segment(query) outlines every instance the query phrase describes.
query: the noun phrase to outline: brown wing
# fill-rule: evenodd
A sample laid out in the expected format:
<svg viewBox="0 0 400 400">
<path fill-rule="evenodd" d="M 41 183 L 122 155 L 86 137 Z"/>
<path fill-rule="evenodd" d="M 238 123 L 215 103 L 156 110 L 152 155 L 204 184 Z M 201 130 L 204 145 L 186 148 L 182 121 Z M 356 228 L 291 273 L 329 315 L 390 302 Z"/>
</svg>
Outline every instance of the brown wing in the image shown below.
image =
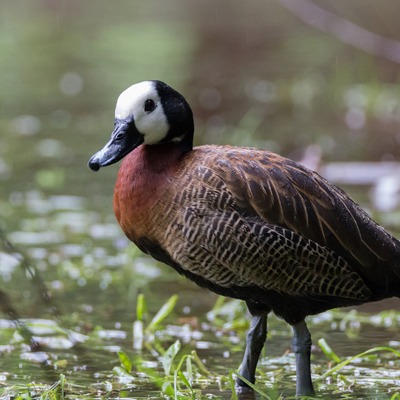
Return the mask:
<svg viewBox="0 0 400 400">
<path fill-rule="evenodd" d="M 213 171 L 224 183 L 236 202 L 238 208 L 249 215 L 256 215 L 269 224 L 283 227 L 332 250 L 352 264 L 353 268 L 364 272 L 368 277 L 378 283 L 387 279 L 394 264 L 398 264 L 400 259 L 400 243 L 376 223 L 340 189 L 328 182 L 316 173 L 311 171 L 292 161 L 269 152 L 250 149 L 232 149 L 224 152 L 221 158 L 213 163 Z"/>
</svg>

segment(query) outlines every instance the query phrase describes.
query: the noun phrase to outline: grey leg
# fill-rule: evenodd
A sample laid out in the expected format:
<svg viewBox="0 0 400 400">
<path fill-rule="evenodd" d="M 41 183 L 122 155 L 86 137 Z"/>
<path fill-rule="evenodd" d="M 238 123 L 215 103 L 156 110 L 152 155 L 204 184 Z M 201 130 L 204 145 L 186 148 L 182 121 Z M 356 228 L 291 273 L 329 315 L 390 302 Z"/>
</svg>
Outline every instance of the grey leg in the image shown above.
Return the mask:
<svg viewBox="0 0 400 400">
<path fill-rule="evenodd" d="M 314 391 L 311 376 L 310 358 L 311 350 L 311 335 L 304 320 L 292 326 L 293 332 L 292 347 L 296 357 L 296 375 L 297 373 L 296 392 L 296 396 L 310 396 L 314 395 Z"/>
<path fill-rule="evenodd" d="M 245 351 L 242 364 L 239 373 L 245 378 L 252 383 L 255 383 L 255 372 L 259 357 L 267 336 L 267 318 L 268 312 L 264 312 L 259 314 L 253 315 L 250 328 L 247 334 Z M 247 388 L 249 387 L 239 378 L 237 378 L 236 385 L 236 389 Z"/>
</svg>

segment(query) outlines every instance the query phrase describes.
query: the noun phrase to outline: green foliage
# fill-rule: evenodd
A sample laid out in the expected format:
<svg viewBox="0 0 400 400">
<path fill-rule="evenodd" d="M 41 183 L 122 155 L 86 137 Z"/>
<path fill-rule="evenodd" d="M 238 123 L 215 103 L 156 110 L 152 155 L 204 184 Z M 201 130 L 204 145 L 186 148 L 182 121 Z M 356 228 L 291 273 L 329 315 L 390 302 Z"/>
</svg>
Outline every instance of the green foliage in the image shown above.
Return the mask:
<svg viewBox="0 0 400 400">
<path fill-rule="evenodd" d="M 114 367 L 113 371 L 117 376 L 134 381 L 134 376 L 130 373 L 133 367 L 138 371 L 145 374 L 160 389 L 162 393 L 175 399 L 196 399 L 198 391 L 194 390 L 191 383 L 197 373 L 205 375 L 207 377 L 211 376 L 194 351 L 190 354 L 183 354 L 178 357 L 181 347 L 181 342 L 177 340 L 165 350 L 161 356 L 161 361 L 163 368 L 164 374 L 160 374 L 151 369 L 144 366 L 144 360 L 136 354 L 131 361 L 125 352 L 118 352 L 122 368 L 118 367 Z"/>
<path fill-rule="evenodd" d="M 59 380 L 50 386 L 43 385 L 32 383 L 25 385 L 16 385 L 8 389 L 6 396 L 10 396 L 15 400 L 64 400 L 66 397 L 66 386 L 68 385 L 64 374 L 60 374 Z"/>
<path fill-rule="evenodd" d="M 146 374 L 149 379 L 160 389 L 161 393 L 175 399 L 196 399 L 205 390 L 195 389 L 196 383 L 200 384 L 202 376 L 208 379 L 216 379 L 225 385 L 225 390 L 230 390 L 232 400 L 238 399 L 235 389 L 235 377 L 238 376 L 245 381 L 262 399 L 281 398 L 280 394 L 273 393 L 268 394 L 260 388 L 262 382 L 269 379 L 259 367 L 258 383 L 254 385 L 236 372 L 230 370 L 228 376 L 215 375 L 208 370 L 195 351 L 182 351 L 182 344 L 180 340 L 176 340 L 165 349 L 162 343 L 158 343 L 154 335 L 154 326 L 162 328 L 161 322 L 165 320 L 172 312 L 176 304 L 177 299 L 173 295 L 160 309 L 156 314 L 151 323 L 152 329 L 144 328 L 144 349 L 156 349 L 162 366 L 162 371 L 143 367 L 144 359 L 136 353 L 131 359 L 123 352 L 118 352 L 123 371 L 118 367 L 114 368 L 114 373 L 134 380 L 133 371 L 139 371 Z M 377 359 L 371 358 L 374 354 L 390 353 L 400 360 L 400 352 L 390 347 L 375 347 L 362 352 L 343 361 L 328 344 L 325 338 L 320 338 L 318 344 L 328 360 L 337 364 L 323 373 L 326 368 L 323 361 L 315 362 L 322 373 L 315 381 L 316 384 L 325 387 L 327 391 L 332 392 L 336 390 L 335 383 L 328 384 L 327 378 L 336 377 L 337 382 L 350 387 L 355 384 L 351 377 L 354 372 L 354 368 L 346 369 L 353 362 L 375 363 Z M 207 313 L 208 319 L 221 329 L 232 329 L 244 327 L 243 305 L 237 301 L 218 297 L 211 311 Z M 346 325 L 350 318 L 366 322 L 377 321 L 380 317 L 376 316 L 372 320 L 354 312 L 343 314 L 340 310 L 332 314 L 343 324 L 342 329 L 346 329 Z M 384 311 L 381 315 L 388 324 L 388 318 L 398 319 L 398 313 L 391 311 Z M 145 302 L 144 295 L 139 295 L 137 309 L 143 309 Z M 283 362 L 295 364 L 293 357 L 283 361 L 285 357 L 280 357 Z M 144 314 L 140 311 L 136 315 L 144 320 Z M 273 374 L 278 377 L 281 371 L 277 368 Z M 396 400 L 397 393 L 391 397 Z"/>
<path fill-rule="evenodd" d="M 328 344 L 324 338 L 322 338 L 318 340 L 318 344 L 327 358 L 337 363 L 340 363 L 341 361 L 339 357 L 334 352 Z"/>
<path fill-rule="evenodd" d="M 265 393 L 256 386 L 256 385 L 249 381 L 241 375 L 239 374 L 236 375 L 242 380 L 257 393 L 262 397 L 260 398 L 264 398 L 270 400 L 272 399 Z"/>
<path fill-rule="evenodd" d="M 172 295 L 166 302 L 159 310 L 153 318 L 145 329 L 146 334 L 147 333 L 153 333 L 158 329 L 159 329 L 162 323 L 171 313 L 175 307 L 176 304 L 178 300 L 178 295 Z"/>
<path fill-rule="evenodd" d="M 122 367 L 127 373 L 131 373 L 132 369 L 132 363 L 128 356 L 125 352 L 121 351 L 117 352 Z"/>
<path fill-rule="evenodd" d="M 163 345 L 155 337 L 156 331 L 162 329 L 162 323 L 170 316 L 174 309 L 178 300 L 178 295 L 171 296 L 161 307 L 145 328 L 142 323 L 146 319 L 147 313 L 146 301 L 143 294 L 139 294 L 137 300 L 136 315 L 133 332 L 140 337 L 134 337 L 134 348 L 140 351 L 143 347 L 151 348 L 153 352 L 157 352 L 163 369 L 163 374 L 159 374 L 152 369 L 145 367 L 145 363 L 141 355 L 136 354 L 131 358 L 123 351 L 117 352 L 122 367 L 114 367 L 113 372 L 118 376 L 130 380 L 134 380 L 133 370 L 143 373 L 160 389 L 162 393 L 175 399 L 194 399 L 198 398 L 196 392 L 193 388 L 191 383 L 197 374 L 210 378 L 211 374 L 207 369 L 194 350 L 186 354 L 181 354 L 181 341 L 177 340 L 164 350 Z M 139 342 L 143 345 L 139 347 Z"/>
<path fill-rule="evenodd" d="M 87 397 L 93 390 L 104 395 L 129 393 L 144 384 L 157 399 L 162 395 L 176 400 L 191 399 L 198 399 L 210 396 L 217 399 L 230 397 L 236 400 L 235 383 L 237 372 L 229 366 L 222 365 L 209 367 L 205 365 L 194 346 L 195 342 L 186 343 L 169 332 L 169 324 L 176 323 L 176 306 L 178 298 L 175 294 L 160 306 L 152 319 L 147 310 L 147 298 L 139 293 L 136 305 L 136 321 L 142 324 L 142 346 L 133 350 L 117 350 L 120 365 L 113 368 L 114 380 L 105 373 L 96 385 L 77 385 L 72 383 L 76 378 L 73 373 L 66 380 L 66 375 L 74 364 L 74 360 L 68 359 L 53 360 L 49 357 L 47 362 L 55 368 L 64 368 L 64 373 L 59 375 L 59 379 L 51 385 L 36 383 L 10 385 L 4 390 L 0 391 L 0 396 L 11 396 L 21 399 L 55 399 Z M 337 355 L 325 338 L 317 341 L 326 358 L 314 353 L 313 366 L 317 390 L 332 393 L 336 391 L 353 392 L 357 387 L 361 390 L 372 382 L 383 393 L 390 388 L 391 399 L 396 400 L 400 389 L 391 375 L 393 370 L 400 362 L 400 351 L 388 346 L 381 346 L 372 348 L 345 359 Z M 257 385 L 250 385 L 261 399 L 283 399 L 281 392 L 289 392 L 293 390 L 294 358 L 292 354 L 274 356 L 274 348 L 269 345 L 279 338 L 276 327 L 282 323 L 270 317 L 269 325 L 270 336 L 275 336 L 266 343 L 266 359 L 261 361 L 257 371 Z M 237 351 L 241 355 L 245 333 L 243 309 L 239 302 L 218 298 L 208 317 L 214 331 L 223 333 L 221 338 L 239 327 L 237 332 L 240 344 Z M 92 349 L 94 362 L 109 332 L 98 326 L 86 336 L 64 329 L 51 321 L 39 320 L 25 323 L 34 335 L 49 335 L 53 337 L 80 339 L 81 346 L 88 350 Z M 357 313 L 351 312 L 353 323 L 376 324 L 382 329 L 382 324 L 396 324 L 400 313 L 393 311 L 385 311 L 370 317 Z M 327 314 L 342 330 L 346 330 L 349 319 L 343 311 L 339 310 Z M 11 335 L 7 334 L 9 343 L 15 346 L 19 343 L 23 346 L 24 338 L 17 334 Z M 223 342 L 225 347 L 233 351 L 234 346 L 228 342 Z M 289 342 L 290 336 L 289 328 L 283 336 Z M 184 330 L 183 326 L 178 324 L 177 332 Z M 364 376 L 357 374 L 358 369 L 362 370 Z M 318 317 L 314 317 L 316 327 Z M 219 389 L 221 396 L 215 394 Z"/>
<path fill-rule="evenodd" d="M 346 366 L 355 360 L 365 358 L 369 355 L 375 353 L 390 352 L 400 358 L 400 352 L 392 348 L 388 347 L 374 347 L 356 355 L 349 358 L 341 362 L 339 358 L 335 355 L 335 359 L 339 360 L 337 365 L 332 368 L 319 377 L 318 380 L 322 380 L 340 371 Z M 326 355 L 326 347 L 330 348 L 326 343 L 319 341 L 320 347 L 322 343 L 325 348 L 324 352 Z M 330 354 L 329 358 L 332 358 Z"/>
<path fill-rule="evenodd" d="M 161 360 L 164 370 L 165 375 L 168 376 L 170 375 L 172 364 L 176 356 L 180 350 L 181 348 L 181 342 L 178 340 L 170 346 L 165 352 L 162 356 Z"/>
</svg>

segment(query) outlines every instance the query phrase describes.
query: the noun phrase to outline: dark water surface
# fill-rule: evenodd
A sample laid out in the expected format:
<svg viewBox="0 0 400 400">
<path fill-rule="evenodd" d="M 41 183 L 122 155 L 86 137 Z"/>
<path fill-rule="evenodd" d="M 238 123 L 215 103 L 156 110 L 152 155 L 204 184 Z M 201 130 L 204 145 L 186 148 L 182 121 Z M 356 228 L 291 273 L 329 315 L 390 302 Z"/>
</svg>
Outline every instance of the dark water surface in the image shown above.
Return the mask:
<svg viewBox="0 0 400 400">
<path fill-rule="evenodd" d="M 0 3 L 0 72 L 2 77 L 0 95 L 0 287 L 2 312 L 0 319 L 0 398 L 15 395 L 29 384 L 32 398 L 65 374 L 72 396 L 160 398 L 158 387 L 135 368 L 132 383 L 116 376 L 112 369 L 120 364 L 116 352 L 122 350 L 163 377 L 159 346 L 165 349 L 179 338 L 183 354 L 195 350 L 213 376 L 195 380 L 205 398 L 231 398 L 227 375 L 240 365 L 248 319 L 242 306 L 235 302 L 216 319 L 210 313 L 218 297 L 182 279 L 173 271 L 141 254 L 122 234 L 112 212 L 112 195 L 117 165 L 95 174 L 87 168 L 87 159 L 105 143 L 112 129 L 116 96 L 130 84 L 145 79 L 162 79 L 181 90 L 192 104 L 196 115 L 197 143 L 225 143 L 266 148 L 306 162 L 315 169 L 329 161 L 399 161 L 400 99 L 398 65 L 348 46 L 333 37 L 311 29 L 275 1 L 255 1 L 244 6 L 240 1 L 209 1 L 190 4 L 176 0 L 157 3 L 56 1 L 40 1 L 33 5 L 19 0 Z M 314 341 L 314 372 L 316 379 L 330 368 L 330 363 L 316 342 L 323 337 L 342 360 L 376 346 L 389 346 L 400 351 L 400 301 L 392 299 L 353 310 L 340 310 L 309 318 Z M 333 378 L 316 383 L 321 398 L 389 398 L 400 390 L 399 358 L 382 350 L 374 358 L 357 360 Z M 271 317 L 266 352 L 259 369 L 259 386 L 273 398 L 294 395 L 294 359 L 290 351 L 291 332 L 283 322 Z M 342 16 L 382 35 L 400 40 L 396 8 L 385 10 L 370 1 L 361 3 L 356 1 L 344 4 Z M 179 294 L 177 306 L 141 353 L 132 349 L 132 325 L 136 318 L 136 299 L 140 292 L 146 297 L 149 321 L 171 295 Z M 378 212 L 379 205 L 370 195 L 372 187 L 355 185 L 348 188 L 353 197 L 394 233 L 400 231 L 396 178 L 383 197 L 394 200 L 390 207 Z M 26 326 L 41 347 L 34 353 L 15 325 Z M 357 12 L 362 5 L 364 18 Z M 382 178 L 371 185 L 376 189 Z"/>
</svg>

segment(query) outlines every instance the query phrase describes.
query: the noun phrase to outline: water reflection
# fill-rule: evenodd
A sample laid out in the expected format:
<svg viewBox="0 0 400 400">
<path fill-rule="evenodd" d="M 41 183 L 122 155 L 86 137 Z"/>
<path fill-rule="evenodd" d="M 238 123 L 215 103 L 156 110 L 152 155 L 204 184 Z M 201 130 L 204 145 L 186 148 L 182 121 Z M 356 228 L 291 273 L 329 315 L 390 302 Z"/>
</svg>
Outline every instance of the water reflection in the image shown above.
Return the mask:
<svg viewBox="0 0 400 400">
<path fill-rule="evenodd" d="M 127 244 L 112 215 L 112 192 L 116 169 L 106 170 L 96 182 L 86 166 L 87 159 L 112 129 L 115 96 L 131 83 L 150 78 L 162 79 L 183 91 L 193 106 L 196 117 L 197 143 L 224 143 L 257 146 L 301 158 L 339 184 L 349 184 L 352 195 L 394 231 L 399 229 L 397 164 L 376 164 L 380 162 L 400 160 L 398 66 L 367 55 L 304 25 L 276 3 L 260 1 L 245 6 L 237 0 L 190 3 L 174 0 L 160 4 L 123 2 L 116 4 L 99 0 L 95 7 L 80 1 L 39 1 L 34 4 L 16 0 L 0 4 L 0 70 L 7 79 L 2 81 L 0 120 L 0 226 L 15 245 L 12 249 L 2 237 L 0 248 L 0 298 L 4 318 L 0 320 L 0 381 L 8 385 L 35 382 L 54 383 L 62 370 L 71 381 L 88 385 L 104 394 L 110 389 L 112 367 L 118 364 L 115 350 L 132 348 L 132 324 L 137 293 L 147 294 L 149 312 L 154 314 L 169 295 L 180 293 L 180 305 L 163 332 L 163 345 L 177 339 L 200 354 L 209 369 L 222 376 L 237 368 L 241 360 L 246 322 L 244 308 L 230 308 L 218 318 L 209 313 L 217 298 L 177 278 L 174 272 L 143 256 L 137 249 Z M 377 314 L 387 308 L 400 309 L 398 300 L 361 307 L 365 315 L 325 313 L 312 319 L 310 328 L 316 338 L 324 336 L 340 356 L 351 356 L 374 345 L 398 347 L 399 315 Z M 267 347 L 268 360 L 260 366 L 260 385 L 276 398 L 280 392 L 294 393 L 292 360 L 285 355 L 290 343 L 290 332 L 282 322 L 272 319 Z M 399 41 L 398 4 L 382 7 L 374 1 L 363 3 L 361 12 L 356 1 L 340 6 L 317 1 L 342 16 L 370 29 L 383 32 Z M 357 379 L 366 389 L 353 394 L 351 384 L 342 382 L 337 397 L 374 398 L 371 376 L 379 377 L 396 390 L 398 360 L 381 357 L 384 372 L 374 369 L 373 375 L 360 364 L 348 373 L 349 379 Z M 138 373 L 127 396 L 159 398 L 159 389 Z M 16 329 L 22 320 L 42 349 L 33 353 Z M 228 384 L 213 381 L 204 386 L 215 396 L 230 397 Z M 316 376 L 328 368 L 328 363 L 315 344 Z M 146 366 L 162 371 L 158 358 L 150 351 L 144 355 Z M 335 164 L 327 162 L 369 160 L 374 164 Z M 320 383 L 321 396 L 332 397 L 331 387 Z M 368 196 L 372 177 L 386 168 L 373 182 L 373 202 Z M 27 272 L 23 260 L 36 269 L 34 274 Z M 190 323 L 176 324 L 178 317 L 191 319 Z M 389 215 L 374 212 L 391 210 Z M 352 323 L 351 316 L 362 322 Z M 383 398 L 388 391 L 380 389 Z"/>
</svg>

